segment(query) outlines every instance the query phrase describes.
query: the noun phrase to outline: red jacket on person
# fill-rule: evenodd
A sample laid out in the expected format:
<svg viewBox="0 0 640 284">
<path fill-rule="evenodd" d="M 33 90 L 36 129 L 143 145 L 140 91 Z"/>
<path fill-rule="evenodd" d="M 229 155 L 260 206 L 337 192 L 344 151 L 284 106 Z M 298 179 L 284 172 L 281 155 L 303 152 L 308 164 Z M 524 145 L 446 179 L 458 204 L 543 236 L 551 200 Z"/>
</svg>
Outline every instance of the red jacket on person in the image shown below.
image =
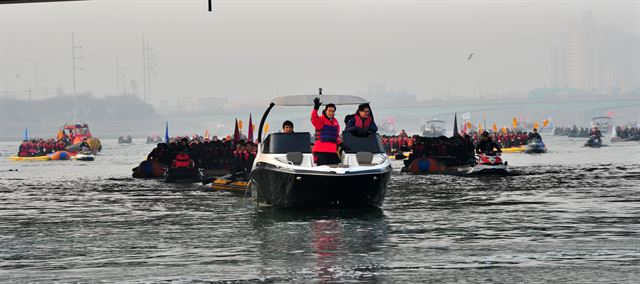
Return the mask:
<svg viewBox="0 0 640 284">
<path fill-rule="evenodd" d="M 311 113 L 311 121 L 316 131 L 316 140 L 312 151 L 315 152 L 337 153 L 337 145 L 340 144 L 340 140 L 339 136 L 340 132 L 340 126 L 338 120 L 334 118 L 330 119 L 326 117 L 324 113 L 320 116 L 318 115 L 317 110 L 313 109 Z"/>
</svg>

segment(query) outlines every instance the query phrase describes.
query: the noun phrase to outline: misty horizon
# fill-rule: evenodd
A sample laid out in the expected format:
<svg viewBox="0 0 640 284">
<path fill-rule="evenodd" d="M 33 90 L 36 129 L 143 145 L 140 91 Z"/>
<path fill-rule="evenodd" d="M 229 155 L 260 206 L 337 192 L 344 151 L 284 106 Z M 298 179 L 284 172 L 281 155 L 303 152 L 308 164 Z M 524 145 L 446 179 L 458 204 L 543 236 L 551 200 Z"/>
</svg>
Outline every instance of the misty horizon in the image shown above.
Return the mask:
<svg viewBox="0 0 640 284">
<path fill-rule="evenodd" d="M 579 20 L 590 12 L 598 26 L 609 27 L 638 38 L 640 15 L 634 1 L 551 2 L 532 3 L 525 1 L 396 1 L 213 1 L 214 13 L 207 12 L 206 1 L 88 1 L 0 6 L 0 91 L 7 96 L 52 96 L 57 92 L 72 93 L 71 33 L 75 36 L 77 58 L 77 93 L 88 92 L 98 96 L 143 92 L 142 41 L 144 37 L 155 57 L 150 75 L 151 102 L 156 106 L 163 101 L 173 103 L 176 98 L 223 97 L 232 101 L 265 100 L 278 95 L 313 93 L 321 86 L 330 93 L 351 94 L 366 91 L 368 82 L 385 83 L 388 90 L 405 91 L 415 95 L 419 101 L 448 96 L 463 98 L 481 98 L 483 94 L 525 93 L 536 88 L 553 87 L 553 49 L 561 47 L 570 22 Z M 640 86 L 622 86 L 632 90 Z"/>
</svg>

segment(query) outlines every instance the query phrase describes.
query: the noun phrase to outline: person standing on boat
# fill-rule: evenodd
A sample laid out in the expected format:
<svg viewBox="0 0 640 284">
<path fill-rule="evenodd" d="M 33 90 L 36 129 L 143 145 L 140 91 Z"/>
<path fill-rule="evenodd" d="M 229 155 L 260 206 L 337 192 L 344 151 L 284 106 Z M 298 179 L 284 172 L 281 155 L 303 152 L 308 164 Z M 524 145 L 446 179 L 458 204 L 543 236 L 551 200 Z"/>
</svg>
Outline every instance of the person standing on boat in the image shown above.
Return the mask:
<svg viewBox="0 0 640 284">
<path fill-rule="evenodd" d="M 339 164 L 340 160 L 337 154 L 337 148 L 339 144 L 341 144 L 339 136 L 340 130 L 340 126 L 338 121 L 335 117 L 336 106 L 331 103 L 326 105 L 320 117 L 317 112 L 322 104 L 319 98 L 314 98 L 314 107 L 311 113 L 311 121 L 316 131 L 316 140 L 312 151 L 314 155 L 317 165 L 335 164 Z"/>
<path fill-rule="evenodd" d="M 349 116 L 346 122 L 346 126 L 345 131 L 357 136 L 361 137 L 365 137 L 378 131 L 378 129 L 376 125 L 370 110 L 369 104 L 360 104 L 355 114 Z"/>
</svg>

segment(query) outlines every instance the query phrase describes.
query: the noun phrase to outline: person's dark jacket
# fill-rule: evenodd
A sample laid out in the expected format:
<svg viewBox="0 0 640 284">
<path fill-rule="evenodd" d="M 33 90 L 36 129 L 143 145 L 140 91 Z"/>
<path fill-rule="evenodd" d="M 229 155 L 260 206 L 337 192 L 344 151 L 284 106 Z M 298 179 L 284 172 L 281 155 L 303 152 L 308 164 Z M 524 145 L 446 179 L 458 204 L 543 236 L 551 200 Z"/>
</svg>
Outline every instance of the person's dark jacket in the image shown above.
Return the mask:
<svg viewBox="0 0 640 284">
<path fill-rule="evenodd" d="M 530 140 L 537 139 L 542 141 L 542 138 L 539 133 L 535 132 L 531 133 L 530 132 L 528 139 Z"/>
<path fill-rule="evenodd" d="M 476 153 L 480 154 L 481 153 L 490 153 L 497 152 L 501 153 L 502 152 L 500 146 L 492 140 L 490 139 L 486 139 L 488 140 L 481 140 L 476 146 Z M 496 151 L 493 151 L 495 147 Z"/>
</svg>

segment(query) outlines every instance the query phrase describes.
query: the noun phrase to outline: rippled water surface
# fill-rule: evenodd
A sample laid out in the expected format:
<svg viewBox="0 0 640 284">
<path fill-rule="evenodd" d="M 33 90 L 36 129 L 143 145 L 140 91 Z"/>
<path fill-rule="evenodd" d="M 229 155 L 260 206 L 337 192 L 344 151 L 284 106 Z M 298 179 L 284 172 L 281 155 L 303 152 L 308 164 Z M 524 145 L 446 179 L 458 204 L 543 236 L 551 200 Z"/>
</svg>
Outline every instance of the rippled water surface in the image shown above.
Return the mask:
<svg viewBox="0 0 640 284">
<path fill-rule="evenodd" d="M 251 199 L 207 190 L 199 185 L 168 185 L 160 182 L 130 179 L 131 170 L 152 147 L 139 142 L 133 145 L 119 145 L 107 139 L 103 152 L 92 162 L 59 161 L 43 162 L 11 162 L 7 160 L 19 144 L 0 142 L 0 278 L 2 282 L 153 282 L 164 281 L 187 282 L 215 281 L 256 282 L 268 281 L 321 282 L 506 282 L 637 282 L 640 276 L 640 143 L 611 144 L 599 149 L 584 148 L 582 139 L 549 137 L 547 141 L 550 153 L 539 155 L 507 154 L 503 156 L 520 175 L 508 177 L 415 176 L 394 172 L 382 211 L 303 211 L 259 210 Z"/>
</svg>

